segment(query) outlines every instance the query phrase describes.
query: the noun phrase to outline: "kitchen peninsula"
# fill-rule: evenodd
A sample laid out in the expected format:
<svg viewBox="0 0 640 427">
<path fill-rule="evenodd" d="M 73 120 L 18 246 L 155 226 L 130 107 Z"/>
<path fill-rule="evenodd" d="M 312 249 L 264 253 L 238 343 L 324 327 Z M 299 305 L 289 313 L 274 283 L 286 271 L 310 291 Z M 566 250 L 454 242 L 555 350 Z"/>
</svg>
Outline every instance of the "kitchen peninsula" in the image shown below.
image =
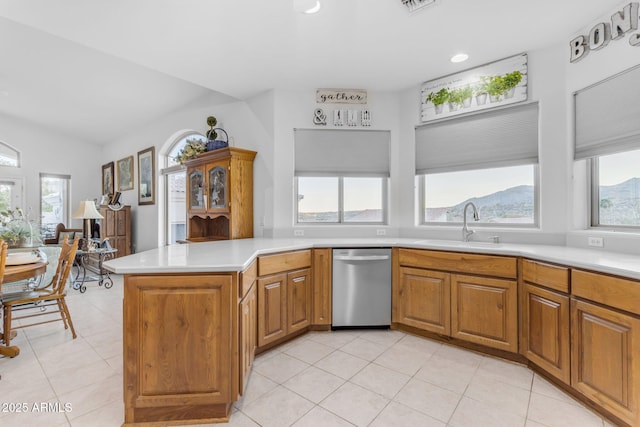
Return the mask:
<svg viewBox="0 0 640 427">
<path fill-rule="evenodd" d="M 392 327 L 525 363 L 606 416 L 626 425 L 640 425 L 640 256 L 556 246 L 388 238 L 384 239 L 341 239 L 247 239 L 168 246 L 109 261 L 104 265 L 111 271 L 125 275 L 124 306 L 124 381 L 125 425 L 202 423 L 227 420 L 250 372 L 253 354 L 280 344 L 310 329 L 330 329 L 331 257 L 329 249 L 341 247 L 393 247 Z"/>
</svg>

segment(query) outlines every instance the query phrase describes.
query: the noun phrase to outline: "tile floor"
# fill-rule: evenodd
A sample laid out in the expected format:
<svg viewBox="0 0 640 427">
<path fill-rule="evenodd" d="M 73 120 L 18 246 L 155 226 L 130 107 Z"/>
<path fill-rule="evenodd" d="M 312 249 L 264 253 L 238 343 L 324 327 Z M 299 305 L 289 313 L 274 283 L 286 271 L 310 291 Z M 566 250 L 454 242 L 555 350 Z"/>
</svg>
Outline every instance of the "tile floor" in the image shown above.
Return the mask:
<svg viewBox="0 0 640 427">
<path fill-rule="evenodd" d="M 230 426 L 319 426 L 323 427 L 344 426 L 507 427 L 610 427 L 609 423 L 522 366 L 395 331 L 312 332 L 257 357 L 245 395 L 234 405 Z M 123 421 L 122 385 L 122 279 L 116 275 L 114 287 L 108 291 L 91 281 L 85 294 L 70 289 L 67 299 L 78 336 L 75 341 L 59 322 L 21 330 L 15 341 L 22 353 L 14 359 L 0 358 L 0 425 L 8 427 L 42 426 L 103 427 L 120 426 Z"/>
</svg>

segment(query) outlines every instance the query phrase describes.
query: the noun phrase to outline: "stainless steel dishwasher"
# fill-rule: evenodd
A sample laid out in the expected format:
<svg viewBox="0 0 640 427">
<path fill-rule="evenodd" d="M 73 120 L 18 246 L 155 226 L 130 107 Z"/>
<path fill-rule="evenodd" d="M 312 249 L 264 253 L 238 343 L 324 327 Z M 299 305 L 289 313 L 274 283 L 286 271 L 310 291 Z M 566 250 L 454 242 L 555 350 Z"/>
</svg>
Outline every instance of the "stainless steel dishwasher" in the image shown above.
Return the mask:
<svg viewBox="0 0 640 427">
<path fill-rule="evenodd" d="M 366 327 L 385 328 L 389 327 L 391 320 L 391 248 L 359 248 L 357 249 L 333 249 L 332 311 L 332 329 Z"/>
</svg>

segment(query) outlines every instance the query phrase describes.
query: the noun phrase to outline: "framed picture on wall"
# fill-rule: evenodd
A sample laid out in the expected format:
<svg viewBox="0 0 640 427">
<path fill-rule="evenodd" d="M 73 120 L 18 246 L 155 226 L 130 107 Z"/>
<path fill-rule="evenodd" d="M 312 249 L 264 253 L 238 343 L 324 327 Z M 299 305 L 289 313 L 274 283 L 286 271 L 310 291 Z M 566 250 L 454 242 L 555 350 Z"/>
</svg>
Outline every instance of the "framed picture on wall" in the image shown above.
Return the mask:
<svg viewBox="0 0 640 427">
<path fill-rule="evenodd" d="M 117 179 L 118 183 L 117 190 L 120 191 L 130 190 L 133 189 L 133 156 L 128 156 L 128 157 L 121 159 L 117 161 Z"/>
<path fill-rule="evenodd" d="M 138 205 L 149 205 L 155 203 L 155 163 L 154 165 L 155 151 L 153 147 L 138 152 Z"/>
<path fill-rule="evenodd" d="M 110 195 L 114 193 L 114 162 L 110 162 L 102 166 L 102 194 Z"/>
</svg>

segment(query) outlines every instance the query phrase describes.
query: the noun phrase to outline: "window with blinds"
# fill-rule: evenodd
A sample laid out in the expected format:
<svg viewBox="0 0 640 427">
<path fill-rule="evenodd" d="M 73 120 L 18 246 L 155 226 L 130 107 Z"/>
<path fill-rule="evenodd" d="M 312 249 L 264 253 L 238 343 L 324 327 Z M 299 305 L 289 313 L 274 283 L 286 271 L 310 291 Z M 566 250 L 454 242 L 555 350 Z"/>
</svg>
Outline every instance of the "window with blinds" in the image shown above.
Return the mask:
<svg viewBox="0 0 640 427">
<path fill-rule="evenodd" d="M 538 103 L 526 103 L 439 121 L 416 127 L 415 134 L 416 144 L 415 169 L 418 177 L 421 223 L 430 225 L 441 224 L 457 224 L 463 222 L 463 209 L 466 202 L 473 202 L 479 210 L 480 225 L 533 227 L 538 223 Z"/>
<path fill-rule="evenodd" d="M 388 181 L 390 173 L 389 163 L 390 131 L 366 130 L 319 129 L 294 129 L 295 145 L 295 211 L 296 223 L 300 225 L 313 224 L 387 224 Z"/>
<path fill-rule="evenodd" d="M 591 225 L 595 227 L 625 228 L 640 229 L 640 119 L 640 109 L 638 83 L 640 76 L 640 66 L 637 66 L 574 93 L 575 117 L 575 147 L 574 156 L 576 160 L 589 159 L 591 166 Z"/>
</svg>

